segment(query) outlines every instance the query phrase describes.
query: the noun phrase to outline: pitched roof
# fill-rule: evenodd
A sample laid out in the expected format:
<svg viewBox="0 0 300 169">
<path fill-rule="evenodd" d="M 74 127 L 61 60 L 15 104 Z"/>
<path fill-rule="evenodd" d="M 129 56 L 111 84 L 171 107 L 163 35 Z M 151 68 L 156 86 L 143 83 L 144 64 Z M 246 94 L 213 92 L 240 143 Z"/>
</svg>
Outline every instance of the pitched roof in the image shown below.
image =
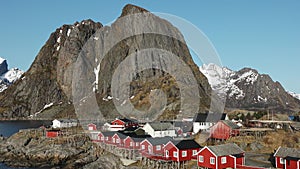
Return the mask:
<svg viewBox="0 0 300 169">
<path fill-rule="evenodd" d="M 131 137 L 132 140 L 136 142 L 141 142 L 147 138 L 150 138 L 152 136 L 148 135 L 137 135 L 137 137 Z"/>
<path fill-rule="evenodd" d="M 274 155 L 274 156 L 285 157 L 289 157 L 300 158 L 300 149 L 293 148 L 279 147 L 279 148 Z"/>
<path fill-rule="evenodd" d="M 190 149 L 201 148 L 201 146 L 194 140 L 173 140 L 171 141 L 178 149 L 183 150 Z"/>
<path fill-rule="evenodd" d="M 149 122 L 151 123 L 147 123 L 156 131 L 157 131 L 172 130 L 173 128 L 173 127 L 172 123 L 168 122 Z"/>
<path fill-rule="evenodd" d="M 118 119 L 126 123 L 133 122 L 135 122 L 136 124 L 137 121 L 133 119 L 124 118 L 120 119 Z M 117 120 L 117 119 L 116 118 L 116 120 Z"/>
<path fill-rule="evenodd" d="M 210 113 L 206 112 L 208 113 L 197 113 L 194 118 L 193 121 L 196 122 L 216 122 L 220 120 L 225 120 L 226 116 L 226 114 L 224 113 L 216 113 L 208 112 Z"/>
<path fill-rule="evenodd" d="M 104 132 L 101 133 L 106 137 L 107 136 L 112 136 L 117 132 L 113 131 L 106 131 Z"/>
<path fill-rule="evenodd" d="M 153 145 L 159 145 L 166 144 L 173 139 L 170 137 L 160 137 L 154 138 L 150 137 L 152 138 L 146 138 L 146 140 L 147 140 Z"/>
<path fill-rule="evenodd" d="M 175 127 L 178 127 L 182 129 L 184 133 L 188 132 L 192 132 L 193 130 L 193 123 L 191 122 L 186 122 L 176 121 L 175 123 Z"/>
<path fill-rule="evenodd" d="M 229 120 L 222 120 L 222 122 L 228 126 L 233 129 L 239 129 L 240 127 L 235 123 Z"/>
<path fill-rule="evenodd" d="M 217 156 L 234 155 L 244 153 L 244 152 L 240 147 L 233 143 L 229 143 L 227 144 L 212 146 L 208 146 L 209 149 Z"/>
</svg>

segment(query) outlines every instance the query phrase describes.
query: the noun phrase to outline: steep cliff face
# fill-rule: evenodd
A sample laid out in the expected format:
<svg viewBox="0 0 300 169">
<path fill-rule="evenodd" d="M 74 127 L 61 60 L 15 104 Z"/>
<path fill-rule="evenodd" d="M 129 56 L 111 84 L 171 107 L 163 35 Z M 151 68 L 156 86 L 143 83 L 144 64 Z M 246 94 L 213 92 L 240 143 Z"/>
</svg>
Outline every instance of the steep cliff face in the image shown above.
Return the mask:
<svg viewBox="0 0 300 169">
<path fill-rule="evenodd" d="M 90 41 L 95 41 L 95 45 L 91 51 L 86 53 L 86 62 L 81 66 L 92 66 L 91 71 L 85 72 L 82 76 L 93 85 L 85 86 L 83 90 L 95 91 L 98 104 L 104 115 L 109 117 L 118 116 L 117 112 L 110 97 L 112 97 L 111 85 L 113 74 L 120 64 L 130 56 L 145 49 L 151 48 L 160 49 L 170 52 L 176 56 L 188 66 L 197 82 L 198 95 L 201 97 L 199 104 L 200 110 L 208 109 L 210 104 L 210 93 L 211 89 L 206 78 L 199 70 L 193 61 L 192 58 L 180 32 L 168 22 L 157 17 L 151 14 L 151 23 L 135 29 L 145 29 L 150 30 L 154 29 L 169 30 L 172 36 L 156 34 L 141 34 L 132 36 L 122 39 L 107 52 L 103 58 L 99 66 L 96 57 L 89 54 L 95 51 L 103 52 L 105 47 L 128 30 L 128 25 L 135 24 L 139 20 L 133 20 L 133 23 L 126 23 L 121 26 L 117 23 L 123 17 L 131 14 L 140 13 L 149 13 L 144 9 L 131 5 L 126 5 L 123 9 L 121 16 L 110 26 L 103 27 L 100 23 L 96 23 L 91 20 L 87 20 L 71 25 L 64 25 L 51 34 L 49 39 L 42 48 L 28 71 L 24 74 L 22 78 L 0 95 L 0 117 L 7 117 L 48 116 L 66 116 L 75 111 L 72 105 L 73 97 L 72 85 L 74 78 L 74 70 L 81 69 L 73 66 L 78 62 L 78 55 L 82 56 L 82 48 Z M 167 97 L 167 108 L 160 118 L 170 118 L 169 114 L 177 115 L 180 109 L 180 86 L 173 75 L 162 70 L 172 67 L 176 68 L 177 65 L 166 65 L 161 58 L 152 62 L 161 62 L 157 67 L 140 71 L 132 75 L 132 80 L 130 84 L 130 89 L 131 101 L 136 108 L 142 110 L 147 110 L 150 106 L 149 100 L 151 91 L 157 89 L 161 89 Z M 135 65 L 140 58 L 137 54 L 132 61 Z M 147 55 L 149 59 L 156 54 L 152 52 Z M 181 70 L 182 75 L 188 74 L 189 72 Z M 95 90 L 94 84 L 97 84 L 97 90 Z M 189 81 L 185 81 L 184 84 L 189 84 Z M 81 81 L 77 82 L 80 87 Z M 123 71 L 127 72 L 126 67 Z M 196 112 L 190 112 L 191 115 Z"/>
<path fill-rule="evenodd" d="M 53 114 L 59 113 L 56 111 L 68 110 L 72 111 L 72 106 L 69 104 L 68 93 L 69 88 L 64 86 L 69 83 L 68 78 L 70 75 L 72 78 L 72 72 L 69 71 L 70 60 L 76 59 L 78 52 L 86 41 L 95 31 L 101 27 L 101 24 L 88 20 L 81 23 L 76 23 L 73 25 L 64 25 L 51 34 L 47 42 L 42 48 L 28 71 L 24 73 L 23 77 L 6 90 L 0 95 L 0 117 L 8 118 L 17 117 L 26 117 L 40 113 L 45 108 L 49 108 L 49 105 L 56 106 L 56 110 L 54 110 Z M 67 31 L 72 30 L 72 33 Z M 83 24 L 86 22 L 90 24 Z"/>
</svg>

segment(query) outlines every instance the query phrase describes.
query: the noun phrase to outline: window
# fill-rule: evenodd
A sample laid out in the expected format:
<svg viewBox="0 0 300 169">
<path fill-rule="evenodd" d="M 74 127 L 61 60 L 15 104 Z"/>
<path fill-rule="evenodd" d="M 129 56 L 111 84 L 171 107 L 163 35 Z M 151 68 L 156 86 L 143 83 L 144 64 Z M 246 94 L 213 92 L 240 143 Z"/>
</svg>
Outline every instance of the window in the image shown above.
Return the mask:
<svg viewBox="0 0 300 169">
<path fill-rule="evenodd" d="M 133 145 L 133 143 L 131 141 L 130 144 L 131 148 Z"/>
<path fill-rule="evenodd" d="M 120 139 L 117 139 L 117 143 L 120 143 Z"/>
<path fill-rule="evenodd" d="M 107 142 L 108 141 L 108 137 L 106 137 Z"/>
<path fill-rule="evenodd" d="M 113 138 L 113 143 L 115 143 L 115 138 Z"/>
<path fill-rule="evenodd" d="M 221 160 L 221 164 L 226 164 L 227 162 L 227 161 L 226 157 L 222 157 Z"/>
<path fill-rule="evenodd" d="M 192 155 L 193 153 L 193 156 L 197 154 L 197 150 L 193 150 Z"/>
<path fill-rule="evenodd" d="M 136 144 L 137 148 L 139 145 L 138 141 Z"/>
<path fill-rule="evenodd" d="M 142 145 L 141 149 L 142 148 L 143 151 L 145 149 L 145 145 Z"/>
<path fill-rule="evenodd" d="M 204 157 L 203 156 L 199 156 L 199 162 L 204 162 Z"/>
<path fill-rule="evenodd" d="M 284 164 L 284 162 L 283 158 L 280 158 L 280 164 Z"/>
<path fill-rule="evenodd" d="M 100 136 L 102 141 L 104 140 L 104 137 L 102 136 Z"/>
<path fill-rule="evenodd" d="M 182 157 L 187 157 L 187 151 L 182 151 Z"/>
<path fill-rule="evenodd" d="M 174 157 L 178 157 L 178 152 L 174 152 L 173 155 Z"/>
<path fill-rule="evenodd" d="M 156 148 L 156 150 L 161 150 L 161 145 L 157 145 Z"/>
<path fill-rule="evenodd" d="M 210 164 L 215 164 L 215 158 L 214 157 L 210 157 Z"/>
</svg>

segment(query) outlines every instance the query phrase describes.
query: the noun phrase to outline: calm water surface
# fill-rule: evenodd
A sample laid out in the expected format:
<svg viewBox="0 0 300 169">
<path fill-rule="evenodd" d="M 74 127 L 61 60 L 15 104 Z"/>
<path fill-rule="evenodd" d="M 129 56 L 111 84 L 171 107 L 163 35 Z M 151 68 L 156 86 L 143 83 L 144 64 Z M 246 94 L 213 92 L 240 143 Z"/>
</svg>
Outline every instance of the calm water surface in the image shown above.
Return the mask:
<svg viewBox="0 0 300 169">
<path fill-rule="evenodd" d="M 16 133 L 21 129 L 36 128 L 37 128 L 43 125 L 48 126 L 46 125 L 51 125 L 52 123 L 53 122 L 49 121 L 31 120 L 23 120 L 19 121 L 0 121 L 0 135 L 7 137 L 8 137 Z M 1 163 L 0 164 L 0 169 L 16 169 L 7 166 Z M 28 168 L 21 168 L 24 169 L 30 169 Z"/>
</svg>

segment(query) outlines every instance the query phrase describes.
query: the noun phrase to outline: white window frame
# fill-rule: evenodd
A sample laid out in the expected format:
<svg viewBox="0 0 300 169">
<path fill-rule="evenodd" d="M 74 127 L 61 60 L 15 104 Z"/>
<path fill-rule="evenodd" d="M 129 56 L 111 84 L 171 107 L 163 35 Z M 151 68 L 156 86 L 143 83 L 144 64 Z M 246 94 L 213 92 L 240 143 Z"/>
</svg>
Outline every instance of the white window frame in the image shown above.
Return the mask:
<svg viewBox="0 0 300 169">
<path fill-rule="evenodd" d="M 132 147 L 133 146 L 133 142 L 130 142 L 130 146 Z"/>
<path fill-rule="evenodd" d="M 204 162 L 204 156 L 200 155 L 199 154 L 199 158 L 198 161 L 202 163 Z"/>
<path fill-rule="evenodd" d="M 116 142 L 119 143 L 120 143 L 120 139 L 117 139 Z"/>
<path fill-rule="evenodd" d="M 187 151 L 185 150 L 186 151 L 182 151 L 182 157 L 187 157 Z"/>
<path fill-rule="evenodd" d="M 142 145 L 141 148 L 143 151 L 145 149 L 145 145 Z"/>
<path fill-rule="evenodd" d="M 99 136 L 101 137 L 101 141 L 104 141 L 104 136 Z"/>
<path fill-rule="evenodd" d="M 116 140 L 114 139 L 116 138 L 113 138 L 113 142 L 114 144 Z"/>
<path fill-rule="evenodd" d="M 161 149 L 161 145 L 157 145 L 156 148 L 157 151 L 160 151 Z"/>
<path fill-rule="evenodd" d="M 178 157 L 178 153 L 179 152 L 175 151 L 173 152 L 173 156 L 177 158 Z"/>
<path fill-rule="evenodd" d="M 210 157 L 210 164 L 215 164 L 215 158 L 214 157 Z"/>
<path fill-rule="evenodd" d="M 280 157 L 280 164 L 284 164 L 284 159 Z"/>
<path fill-rule="evenodd" d="M 136 142 L 136 146 L 139 146 L 139 144 L 140 143 Z"/>
<path fill-rule="evenodd" d="M 110 138 L 106 137 L 106 141 L 110 140 L 108 139 Z"/>
<path fill-rule="evenodd" d="M 221 158 L 221 164 L 226 164 L 227 162 L 227 158 L 225 157 L 227 156 Z"/>
<path fill-rule="evenodd" d="M 192 152 L 193 156 L 197 154 L 198 151 L 197 150 L 193 150 Z"/>
</svg>

